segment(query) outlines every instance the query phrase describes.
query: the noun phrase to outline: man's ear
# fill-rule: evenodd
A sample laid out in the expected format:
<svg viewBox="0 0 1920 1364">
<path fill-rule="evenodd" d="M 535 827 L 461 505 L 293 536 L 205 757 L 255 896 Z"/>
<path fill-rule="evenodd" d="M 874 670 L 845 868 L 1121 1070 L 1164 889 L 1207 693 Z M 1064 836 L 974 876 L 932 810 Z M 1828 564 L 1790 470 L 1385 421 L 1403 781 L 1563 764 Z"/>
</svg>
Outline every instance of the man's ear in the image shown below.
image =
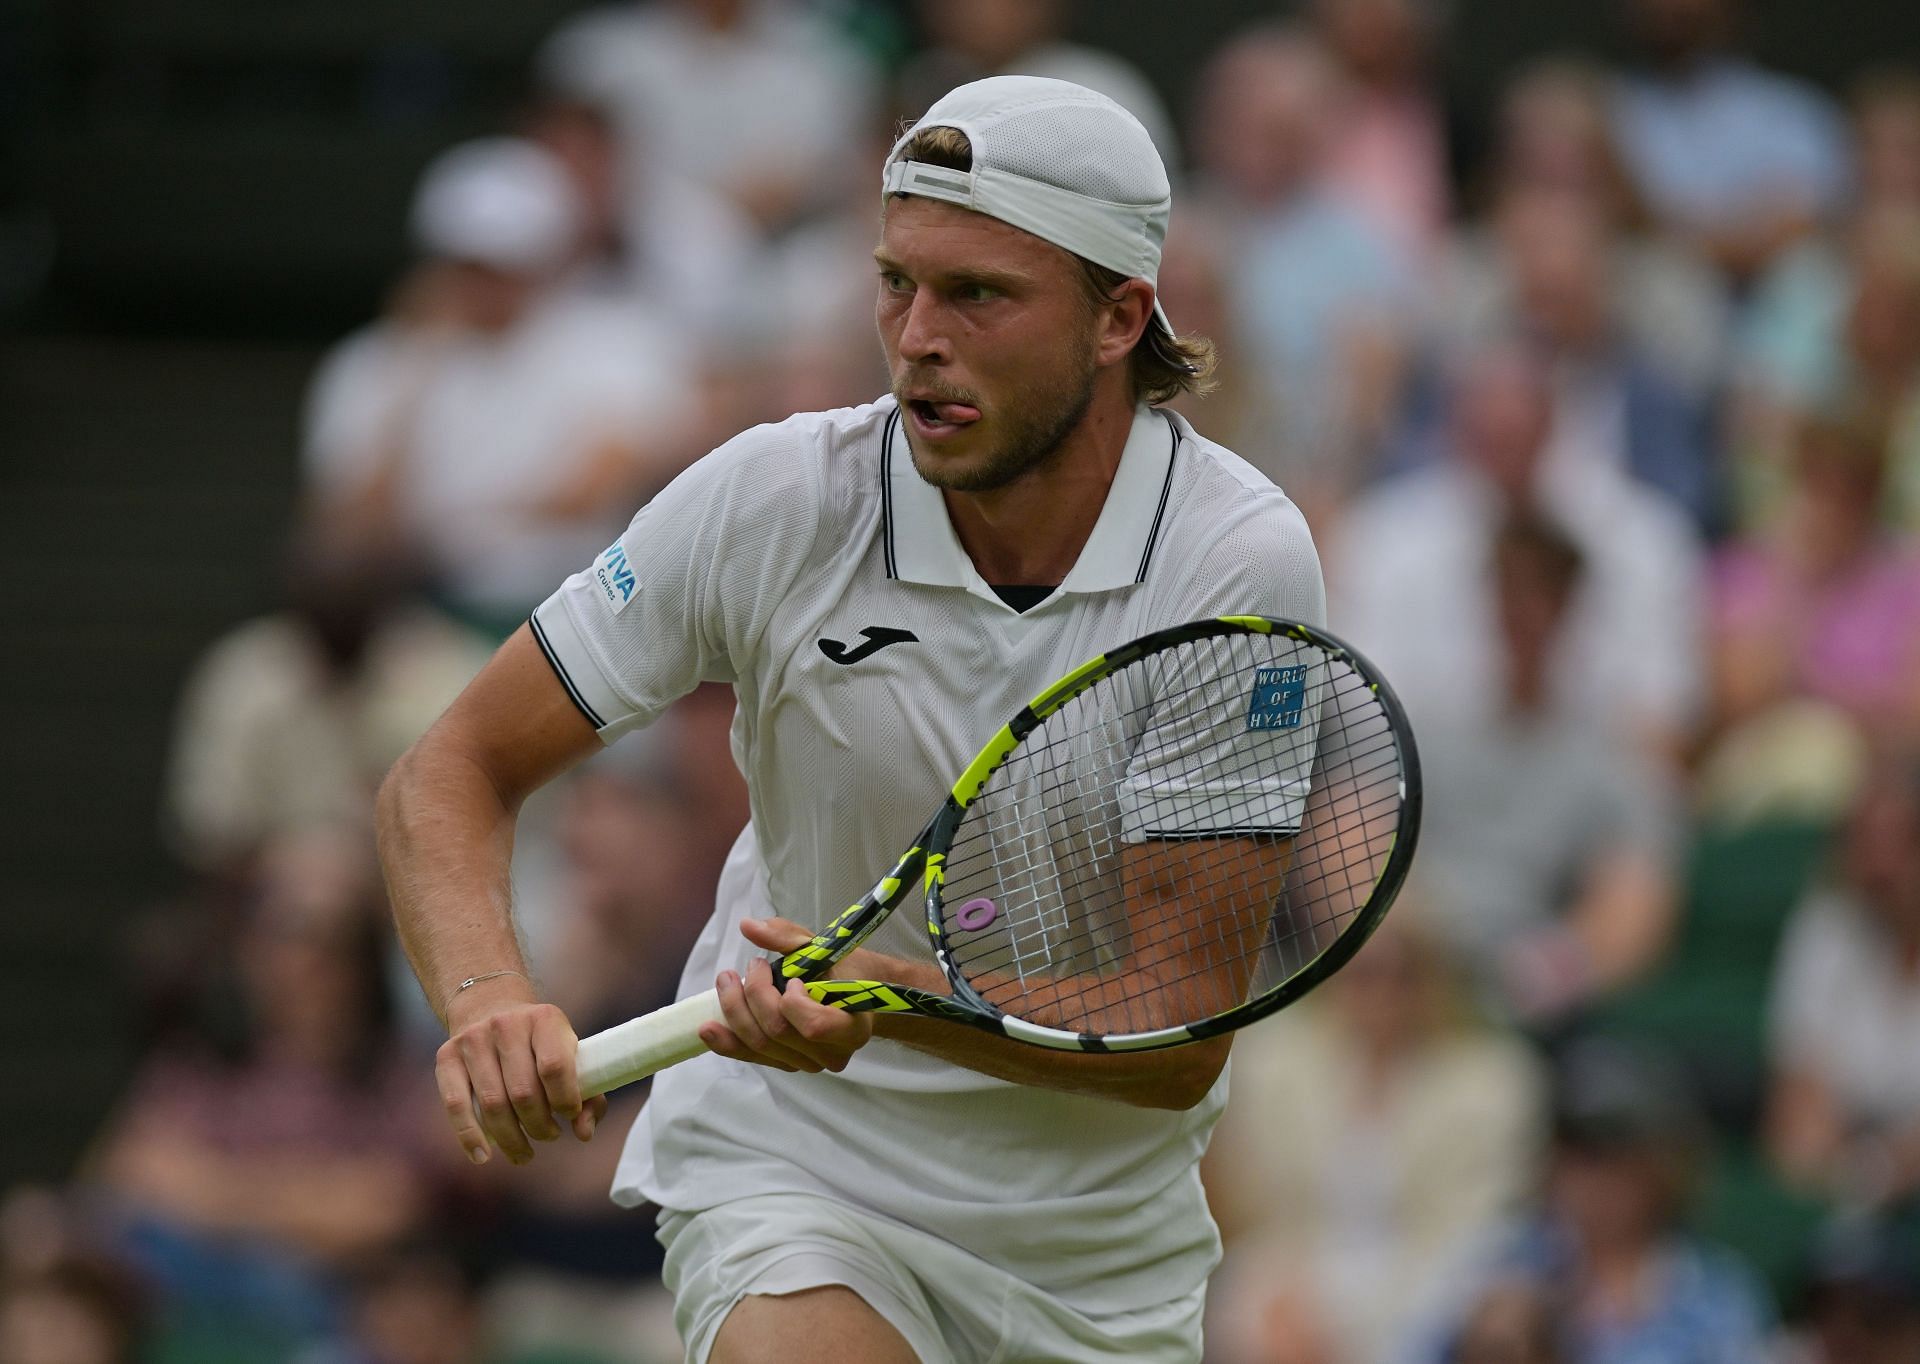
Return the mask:
<svg viewBox="0 0 1920 1364">
<path fill-rule="evenodd" d="M 1103 366 L 1124 362 L 1152 323 L 1155 294 L 1153 286 L 1143 279 L 1135 277 L 1122 282 L 1109 301 L 1101 303 L 1097 336 L 1096 362 Z"/>
</svg>

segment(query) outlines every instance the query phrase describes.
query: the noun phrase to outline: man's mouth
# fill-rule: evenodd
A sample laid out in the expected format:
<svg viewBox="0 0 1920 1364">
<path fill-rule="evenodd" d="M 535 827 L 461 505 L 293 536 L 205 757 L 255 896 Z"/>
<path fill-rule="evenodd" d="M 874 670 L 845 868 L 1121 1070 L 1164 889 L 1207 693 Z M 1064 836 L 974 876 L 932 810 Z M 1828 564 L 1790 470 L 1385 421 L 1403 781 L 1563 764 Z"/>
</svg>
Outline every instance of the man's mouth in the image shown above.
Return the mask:
<svg viewBox="0 0 1920 1364">
<path fill-rule="evenodd" d="M 924 436 L 935 439 L 953 434 L 979 420 L 981 415 L 979 409 L 968 404 L 926 399 L 909 399 L 906 404 L 917 431 Z"/>
</svg>

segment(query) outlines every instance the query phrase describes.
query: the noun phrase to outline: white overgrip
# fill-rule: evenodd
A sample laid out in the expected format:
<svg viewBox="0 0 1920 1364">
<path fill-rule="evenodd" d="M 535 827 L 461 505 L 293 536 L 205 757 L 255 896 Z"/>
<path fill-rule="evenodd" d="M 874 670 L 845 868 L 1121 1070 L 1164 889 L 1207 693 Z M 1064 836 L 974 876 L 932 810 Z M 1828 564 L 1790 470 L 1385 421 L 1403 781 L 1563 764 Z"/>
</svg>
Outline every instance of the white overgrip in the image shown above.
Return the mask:
<svg viewBox="0 0 1920 1364">
<path fill-rule="evenodd" d="M 703 1024 L 723 1019 L 717 991 L 709 990 L 579 1040 L 576 1065 L 582 1098 L 592 1097 L 636 1081 L 707 1051 L 696 1032 Z"/>
</svg>

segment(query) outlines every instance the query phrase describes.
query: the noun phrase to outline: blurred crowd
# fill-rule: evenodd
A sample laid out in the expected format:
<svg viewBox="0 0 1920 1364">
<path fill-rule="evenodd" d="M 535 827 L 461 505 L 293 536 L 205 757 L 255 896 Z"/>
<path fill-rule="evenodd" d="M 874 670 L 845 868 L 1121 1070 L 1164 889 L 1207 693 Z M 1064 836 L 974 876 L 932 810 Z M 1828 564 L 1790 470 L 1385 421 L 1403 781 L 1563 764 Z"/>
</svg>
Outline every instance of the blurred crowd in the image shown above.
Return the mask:
<svg viewBox="0 0 1920 1364">
<path fill-rule="evenodd" d="M 213 643 L 184 684 L 161 817 L 193 888 L 147 917 L 127 949 L 142 1060 L 67 1188 L 17 1188 L 0 1201 L 0 1359 L 9 1363 L 644 1364 L 678 1358 L 648 1218 L 605 1200 L 630 1094 L 592 1145 L 547 1147 L 529 1170 L 461 1162 L 429 1083 L 437 1031 L 388 930 L 370 839 L 371 794 L 386 768 L 526 614 L 684 466 L 747 424 L 878 397 L 886 381 L 870 318 L 879 163 L 896 125 L 956 83 L 995 71 L 1061 76 L 1130 107 L 1161 146 L 1178 187 L 1160 294 L 1176 326 L 1220 343 L 1220 387 L 1181 406 L 1200 431 L 1252 460 L 1306 508 L 1326 564 L 1330 622 L 1395 680 L 1419 735 L 1429 791 L 1419 859 L 1385 930 L 1319 995 L 1238 1039 L 1230 1106 L 1204 1170 L 1228 1248 L 1210 1306 L 1209 1364 L 1915 1364 L 1920 1351 L 1920 67 L 1890 65 L 1820 89 L 1746 55 L 1741 0 L 1614 0 L 1626 57 L 1548 56 L 1509 74 L 1489 134 L 1463 149 L 1441 78 L 1450 38 L 1445 0 L 1305 0 L 1254 19 L 1208 58 L 1183 109 L 1120 56 L 1071 42 L 1069 0 L 922 0 L 915 46 L 859 6 L 783 0 L 617 0 L 564 22 L 531 59 L 527 100 L 494 136 L 448 149 L 424 171 L 409 222 L 414 258 L 377 317 L 326 355 L 300 415 L 304 495 L 286 546 L 284 606 Z M 530 961 L 582 1034 L 667 1000 L 747 806 L 729 748 L 730 694 L 705 689 L 534 801 L 522 817 L 514 880 Z"/>
</svg>

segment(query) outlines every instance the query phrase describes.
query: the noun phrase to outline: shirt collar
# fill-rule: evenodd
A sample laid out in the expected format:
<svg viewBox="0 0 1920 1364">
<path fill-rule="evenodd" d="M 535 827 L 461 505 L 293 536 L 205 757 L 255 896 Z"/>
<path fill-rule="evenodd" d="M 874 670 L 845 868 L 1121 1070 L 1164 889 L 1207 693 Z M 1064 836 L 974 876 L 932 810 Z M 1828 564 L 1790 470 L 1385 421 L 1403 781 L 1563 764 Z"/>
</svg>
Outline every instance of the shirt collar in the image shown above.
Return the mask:
<svg viewBox="0 0 1920 1364">
<path fill-rule="evenodd" d="M 1173 482 L 1173 463 L 1183 431 L 1176 416 L 1144 405 L 1138 407 L 1117 469 L 1095 525 L 1076 562 L 1061 585 L 1061 591 L 1087 593 L 1110 590 L 1145 581 L 1163 525 Z M 897 409 L 887 422 L 883 448 L 883 531 L 889 577 L 925 585 L 961 587 L 998 604 L 999 600 L 979 574 L 955 535 L 941 492 L 917 475 Z"/>
</svg>

